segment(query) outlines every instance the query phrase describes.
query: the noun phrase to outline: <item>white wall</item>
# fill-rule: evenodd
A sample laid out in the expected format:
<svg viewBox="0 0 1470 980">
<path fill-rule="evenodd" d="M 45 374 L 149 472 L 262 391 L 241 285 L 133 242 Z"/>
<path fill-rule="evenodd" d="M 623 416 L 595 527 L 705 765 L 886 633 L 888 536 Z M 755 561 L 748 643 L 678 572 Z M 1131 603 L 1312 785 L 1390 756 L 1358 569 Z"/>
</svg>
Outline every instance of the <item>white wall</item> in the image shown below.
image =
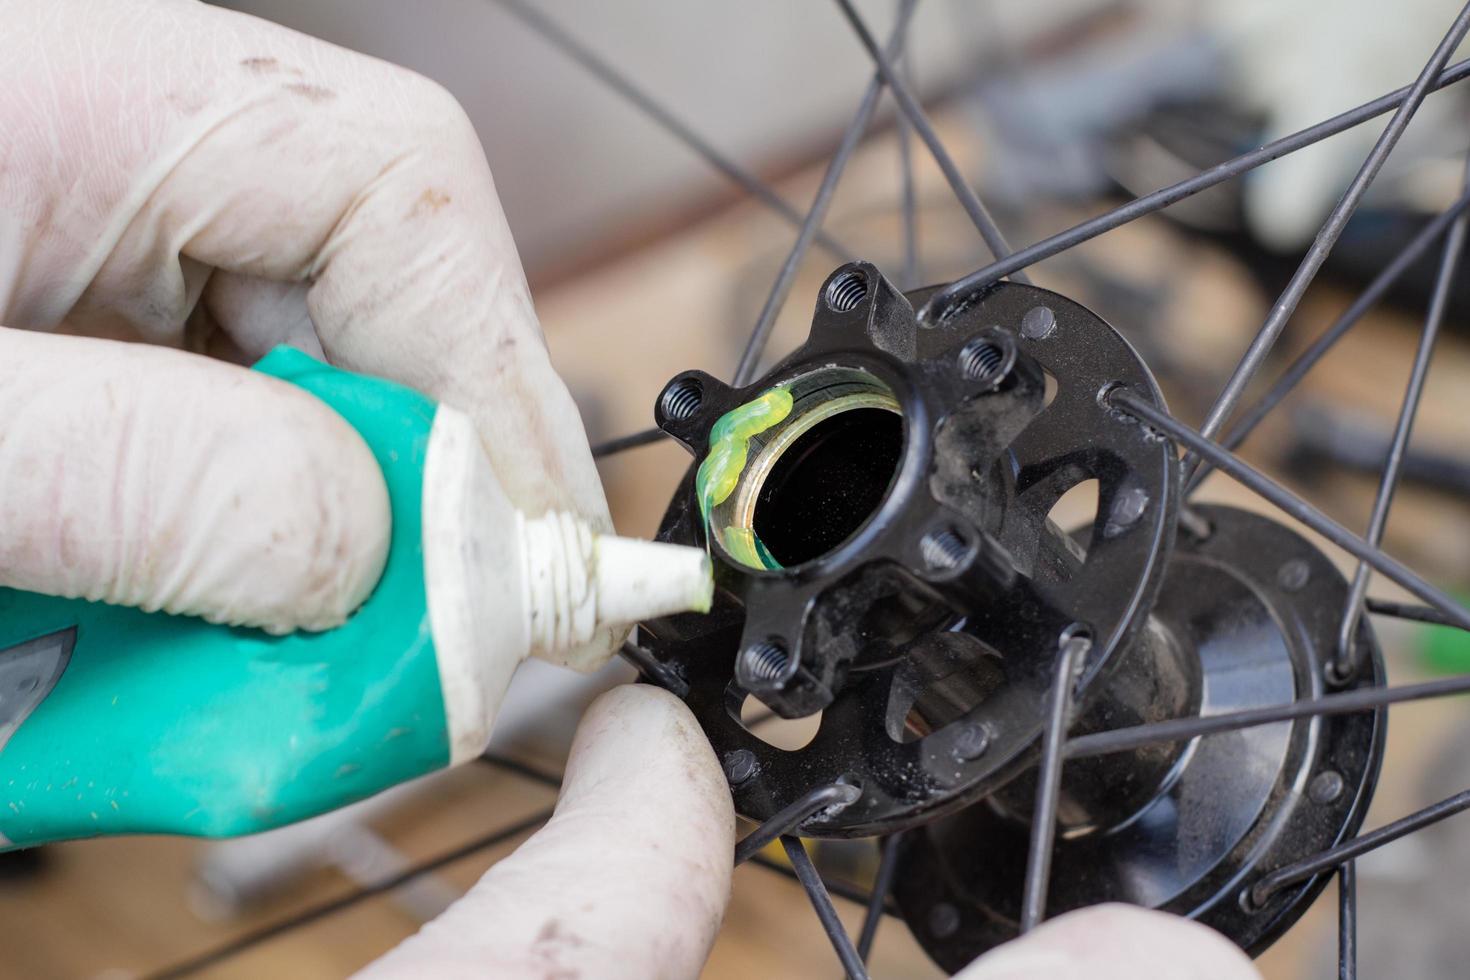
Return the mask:
<svg viewBox="0 0 1470 980">
<path fill-rule="evenodd" d="M 459 97 L 479 129 L 515 234 L 530 269 L 583 246 L 649 209 L 697 199 L 724 179 L 491 0 L 228 0 L 230 5 L 412 68 L 441 82 Z M 732 156 L 753 169 L 798 147 L 836 137 L 859 99 L 871 67 L 835 4 L 826 0 L 635 0 L 601 4 L 585 0 L 534 0 L 550 16 L 643 85 Z M 1078 10 L 1100 6 L 1101 0 L 1071 0 L 1019 6 L 984 0 L 931 0 L 920 5 L 912 34 L 912 61 L 919 84 L 932 88 L 966 71 L 967 62 Z M 896 5 L 890 0 L 859 0 L 859 6 L 880 37 L 885 36 Z"/>
</svg>

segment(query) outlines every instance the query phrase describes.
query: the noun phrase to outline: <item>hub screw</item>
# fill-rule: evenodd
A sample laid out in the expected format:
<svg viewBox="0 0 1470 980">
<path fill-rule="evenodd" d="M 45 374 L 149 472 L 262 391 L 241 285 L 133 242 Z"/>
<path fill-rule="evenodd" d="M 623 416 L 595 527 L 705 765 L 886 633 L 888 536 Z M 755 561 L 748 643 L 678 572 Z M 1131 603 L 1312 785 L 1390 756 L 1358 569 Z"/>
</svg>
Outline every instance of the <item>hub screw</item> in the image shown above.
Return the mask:
<svg viewBox="0 0 1470 980">
<path fill-rule="evenodd" d="M 1047 338 L 1054 332 L 1056 325 L 1055 313 L 1050 308 L 1043 306 L 1030 308 L 1023 317 L 1021 327 L 1022 334 L 1028 339 L 1039 340 Z"/>
<path fill-rule="evenodd" d="M 1340 796 L 1344 788 L 1344 779 L 1340 774 L 1334 771 L 1328 770 L 1320 773 L 1309 783 L 1308 794 L 1310 799 L 1317 804 L 1325 804 L 1333 802 Z"/>
<path fill-rule="evenodd" d="M 954 905 L 942 901 L 931 908 L 928 918 L 928 925 L 930 933 L 938 939 L 947 939 L 958 931 L 960 924 L 960 916 Z"/>
<path fill-rule="evenodd" d="M 1298 558 L 1286 562 L 1278 569 L 1277 583 L 1284 590 L 1288 592 L 1297 592 L 1306 585 L 1310 579 L 1310 568 L 1305 560 Z"/>
<path fill-rule="evenodd" d="M 723 769 L 729 783 L 733 786 L 738 786 L 746 782 L 755 775 L 758 768 L 758 762 L 753 753 L 745 749 L 737 749 L 727 754 L 724 759 Z"/>
<path fill-rule="evenodd" d="M 968 761 L 976 759 L 983 755 L 989 747 L 990 733 L 983 724 L 973 722 L 964 725 L 956 733 L 951 752 L 958 761 Z"/>
</svg>

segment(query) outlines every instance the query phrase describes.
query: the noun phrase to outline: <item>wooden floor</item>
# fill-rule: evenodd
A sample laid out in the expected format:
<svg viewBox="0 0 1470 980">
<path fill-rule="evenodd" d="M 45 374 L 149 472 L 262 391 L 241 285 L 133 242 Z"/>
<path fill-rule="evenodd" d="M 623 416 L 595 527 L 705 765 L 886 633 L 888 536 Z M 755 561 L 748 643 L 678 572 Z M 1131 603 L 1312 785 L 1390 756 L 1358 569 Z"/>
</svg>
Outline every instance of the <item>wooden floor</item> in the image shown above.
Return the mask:
<svg viewBox="0 0 1470 980">
<path fill-rule="evenodd" d="M 650 402 L 668 377 L 691 366 L 722 374 L 730 366 L 791 236 L 790 228 L 754 207 L 741 207 L 537 299 L 554 357 L 584 408 L 593 440 L 643 428 L 650 422 Z M 172 838 L 81 842 L 47 849 L 45 872 L 31 880 L 0 881 L 0 978 L 122 977 L 156 968 L 344 891 L 350 884 L 336 871 L 314 871 L 285 899 L 224 922 L 201 919 L 193 868 L 202 844 Z M 1172 360 L 1205 370 L 1212 391 L 1264 311 L 1264 302 L 1234 262 L 1156 225 L 1121 230 L 1088 246 L 1087 260 L 1135 282 L 1171 281 Z M 726 923 L 705 975 L 712 978 L 832 977 L 839 970 L 799 888 L 778 874 L 750 866 L 738 871 Z M 487 767 L 473 767 L 442 777 L 428 792 L 378 825 L 383 835 L 411 860 L 431 856 L 539 809 L 553 798 L 545 787 Z M 413 932 L 418 922 L 388 898 L 377 898 L 265 944 L 208 972 L 209 977 L 334 977 L 351 972 Z M 1413 318 L 1384 315 L 1367 322 L 1308 382 L 1308 389 L 1386 419 L 1392 416 L 1416 337 Z M 858 155 L 838 197 L 831 230 L 886 268 L 898 266 L 892 147 L 879 142 Z M 1470 580 L 1470 524 L 1464 511 L 1410 488 L 1399 497 L 1388 548 L 1444 582 Z M 1424 803 L 1419 778 L 1424 751 L 1466 709 L 1458 699 L 1395 709 L 1388 760 L 1370 826 Z M 650 534 L 687 457 L 663 444 L 606 461 L 604 473 L 618 525 L 625 533 Z M 982 250 L 931 170 L 920 169 L 927 280 L 936 281 L 976 265 Z M 1464 419 L 1470 416 L 1470 347 L 1452 337 L 1443 343 L 1427 396 L 1419 438 L 1463 447 Z M 1260 961 L 1270 978 L 1324 976 L 1333 941 L 1333 906 L 1330 890 L 1304 924 Z M 815 252 L 803 266 L 770 349 L 787 350 L 802 338 L 817 285 L 836 260 Z M 880 932 L 872 966 L 876 977 L 939 977 L 901 925 L 891 921 Z M 1340 479 L 1312 488 L 1316 498 L 1350 526 L 1362 527 L 1373 488 L 1367 481 Z M 1416 677 L 1417 630 L 1387 628 L 1382 635 L 1396 681 Z M 439 875 L 447 886 L 463 890 L 512 844 L 455 863 Z M 1321 324 L 1345 302 L 1340 294 L 1314 294 L 1301 315 L 1303 324 Z M 1028 215 L 1028 238 L 1067 221 L 1066 214 Z M 1249 500 L 1230 483 L 1213 480 L 1206 494 L 1216 499 Z M 795 201 L 809 198 L 817 175 L 813 172 L 784 188 Z M 1064 265 L 1038 281 L 1067 289 L 1077 271 Z M 859 910 L 839 901 L 846 926 L 855 931 Z"/>
</svg>

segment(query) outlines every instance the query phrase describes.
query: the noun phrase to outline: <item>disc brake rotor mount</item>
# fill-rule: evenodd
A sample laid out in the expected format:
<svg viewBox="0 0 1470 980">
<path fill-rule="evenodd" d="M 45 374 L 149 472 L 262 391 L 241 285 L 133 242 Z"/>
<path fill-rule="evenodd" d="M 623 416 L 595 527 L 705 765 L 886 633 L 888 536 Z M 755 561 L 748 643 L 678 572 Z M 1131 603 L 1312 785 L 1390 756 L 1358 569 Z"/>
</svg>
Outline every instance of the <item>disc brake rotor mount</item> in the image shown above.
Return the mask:
<svg viewBox="0 0 1470 980">
<path fill-rule="evenodd" d="M 716 422 L 778 385 L 792 392 L 792 408 L 782 423 L 750 438 L 740 484 L 710 513 L 717 587 L 713 614 L 646 623 L 642 636 L 650 651 L 689 681 L 689 702 L 722 757 L 741 750 L 755 756 L 754 774 L 733 789 L 741 813 L 763 820 L 819 784 L 842 780 L 861 784 L 861 799 L 802 828 L 825 836 L 861 836 L 895 831 L 971 802 L 1025 768 L 1038 738 L 1060 637 L 1081 628 L 1094 638 L 1081 683 L 1090 688 L 1136 631 L 1157 588 L 1159 567 L 1174 530 L 1177 459 L 1168 443 L 1106 405 L 1101 393 L 1119 383 L 1159 401 L 1153 381 L 1131 348 L 1101 320 L 1063 296 L 1003 283 L 970 310 L 935 327 L 920 326 L 912 312 L 924 294 L 902 295 L 870 264 L 854 263 L 836 270 L 820 292 L 808 341 L 761 380 L 739 390 L 697 371 L 671 379 L 655 408 L 658 425 L 703 460 Z M 814 739 L 796 752 L 771 747 L 739 719 L 747 694 L 787 719 L 823 713 Z M 1046 516 L 1064 492 L 1089 479 L 1098 480 L 1098 514 L 1086 552 Z M 705 545 L 705 526 L 692 472 L 677 491 L 659 536 L 666 540 Z M 726 545 L 748 530 L 760 538 L 782 569 L 755 568 Z M 1057 381 L 1049 404 L 1047 374 Z"/>
<path fill-rule="evenodd" d="M 1221 533 L 1176 541 L 1179 465 L 1171 443 L 1107 403 L 1116 386 L 1163 406 L 1154 378 L 1127 342 L 1093 312 L 1051 291 L 1004 281 L 935 325 L 915 318 L 929 290 L 901 294 L 869 263 L 839 267 L 821 288 L 807 342 L 758 381 L 737 390 L 700 371 L 675 376 L 656 402 L 656 423 L 707 465 L 686 475 L 666 513 L 660 539 L 709 547 L 718 586 L 710 615 L 669 617 L 642 625 L 642 643 L 689 684 L 687 701 L 726 767 L 738 811 L 763 821 L 819 786 L 841 781 L 861 788 L 856 802 L 814 814 L 800 828 L 808 836 L 870 836 L 926 825 L 906 838 L 894 892 L 920 941 L 940 964 L 953 968 L 1014 933 L 1038 748 L 1061 643 L 1080 634 L 1092 641 L 1075 683 L 1077 713 L 1071 734 L 1288 701 L 1318 693 L 1347 590 L 1341 576 L 1311 545 L 1268 519 L 1222 508 L 1199 509 Z M 1382 712 L 1306 720 L 1069 763 L 1064 770 L 1056 876 L 1071 860 L 1077 886 L 1055 888 L 1049 912 L 1116 898 L 1197 915 L 1251 948 L 1270 940 L 1323 886 L 1318 880 L 1249 912 L 1235 902 L 1241 875 L 1328 846 L 1357 827 L 1377 775 Z M 746 707 L 752 697 L 785 719 L 821 715 L 810 741 L 796 750 L 768 745 Z M 1068 534 L 1048 516 L 1068 489 L 1096 479 L 1097 510 L 1090 524 Z M 1364 664 L 1352 686 L 1380 683 L 1378 651 L 1365 621 L 1357 637 Z M 1304 788 L 1326 772 L 1342 783 L 1339 793 L 1310 813 L 1298 806 Z M 1169 847 L 1189 849 L 1189 862 L 1169 864 Z"/>
</svg>

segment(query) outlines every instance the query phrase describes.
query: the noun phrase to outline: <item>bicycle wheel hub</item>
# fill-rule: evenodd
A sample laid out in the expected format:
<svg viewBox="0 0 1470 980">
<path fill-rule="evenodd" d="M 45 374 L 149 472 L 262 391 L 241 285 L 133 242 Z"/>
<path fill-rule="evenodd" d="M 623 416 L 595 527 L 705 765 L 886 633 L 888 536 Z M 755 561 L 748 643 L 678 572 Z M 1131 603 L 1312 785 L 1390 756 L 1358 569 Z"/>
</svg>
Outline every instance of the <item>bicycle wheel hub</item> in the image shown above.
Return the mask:
<svg viewBox="0 0 1470 980">
<path fill-rule="evenodd" d="M 1004 281 L 931 327 L 913 315 L 930 291 L 901 294 L 866 262 L 837 269 L 822 287 L 807 342 L 755 383 L 735 389 L 699 371 L 675 376 L 656 403 L 657 424 L 701 460 L 676 491 L 659 537 L 710 548 L 717 574 L 713 613 L 647 622 L 640 633 L 649 652 L 688 683 L 687 701 L 728 769 L 738 811 L 763 821 L 819 786 L 841 781 L 861 788 L 855 803 L 815 813 L 800 829 L 812 836 L 868 836 L 925 826 L 906 837 L 896 894 L 917 935 L 941 965 L 956 967 L 1014 932 L 1038 749 L 1061 643 L 1080 634 L 1091 642 L 1075 684 L 1078 715 L 1072 733 L 1284 702 L 1316 693 L 1346 592 L 1340 576 L 1308 543 L 1265 518 L 1214 507 L 1203 512 L 1215 533 L 1176 540 L 1179 469 L 1173 445 L 1106 402 L 1116 386 L 1163 406 L 1151 374 L 1126 341 L 1092 312 L 1053 292 Z M 1250 869 L 1329 844 L 1360 821 L 1376 770 L 1382 718 L 1371 714 L 1274 725 L 1067 763 L 1050 901 L 1053 911 L 1116 898 L 1198 914 L 1251 948 L 1285 928 L 1320 881 L 1248 911 L 1235 904 L 1236 881 Z M 750 697 L 785 719 L 821 715 L 812 740 L 796 750 L 769 745 L 742 715 Z M 1068 489 L 1096 480 L 1097 512 L 1087 525 L 1068 534 L 1049 515 Z M 1357 634 L 1367 666 L 1354 684 L 1378 683 L 1377 648 L 1366 623 Z M 1330 775 L 1339 787 L 1328 802 L 1305 807 L 1301 796 Z"/>
<path fill-rule="evenodd" d="M 1378 772 L 1384 726 L 1381 711 L 1285 721 L 1066 763 L 1048 894 L 1047 916 L 1106 901 L 1121 901 L 1185 915 L 1213 926 L 1253 954 L 1262 950 L 1294 923 L 1328 882 L 1321 875 L 1256 907 L 1242 895 L 1257 875 L 1326 849 L 1358 831 Z M 1147 638 L 1124 656 L 1142 656 L 1154 670 L 1128 671 L 1071 728 L 1074 735 L 1135 723 L 1139 706 L 1168 704 L 1170 716 L 1211 715 L 1319 697 L 1349 585 L 1333 565 L 1302 537 L 1258 515 L 1223 507 L 1200 507 L 1213 531 L 1203 541 L 1182 534 L 1165 571 L 1164 585 L 1149 618 Z M 977 805 L 905 836 L 893 893 L 913 932 L 937 963 L 953 971 L 1017 933 L 1035 775 L 1028 772 Z M 1371 630 L 1361 624 L 1356 638 L 1363 668 L 1360 686 L 1381 683 L 1381 663 Z"/>
</svg>

